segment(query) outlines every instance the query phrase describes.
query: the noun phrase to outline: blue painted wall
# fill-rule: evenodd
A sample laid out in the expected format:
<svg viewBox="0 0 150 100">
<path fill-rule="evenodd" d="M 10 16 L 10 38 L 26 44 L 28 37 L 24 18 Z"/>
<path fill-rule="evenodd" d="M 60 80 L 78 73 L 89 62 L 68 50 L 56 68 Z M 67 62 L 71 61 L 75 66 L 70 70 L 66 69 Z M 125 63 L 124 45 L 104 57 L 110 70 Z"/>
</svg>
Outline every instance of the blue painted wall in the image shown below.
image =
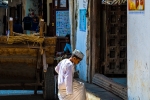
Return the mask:
<svg viewBox="0 0 150 100">
<path fill-rule="evenodd" d="M 79 77 L 85 81 L 87 81 L 87 70 L 86 57 L 87 43 L 88 42 L 87 39 L 87 34 L 88 36 L 87 29 L 87 18 L 86 21 L 86 30 L 85 31 L 81 31 L 80 26 L 81 21 L 80 23 L 80 17 L 82 17 L 80 14 L 80 9 L 87 9 L 87 0 L 76 0 L 79 2 L 77 3 L 79 8 L 78 9 L 78 22 L 77 26 L 76 41 L 76 49 L 78 49 L 83 52 L 85 56 L 84 57 L 82 61 L 77 65 L 76 70 L 79 70 Z"/>
</svg>

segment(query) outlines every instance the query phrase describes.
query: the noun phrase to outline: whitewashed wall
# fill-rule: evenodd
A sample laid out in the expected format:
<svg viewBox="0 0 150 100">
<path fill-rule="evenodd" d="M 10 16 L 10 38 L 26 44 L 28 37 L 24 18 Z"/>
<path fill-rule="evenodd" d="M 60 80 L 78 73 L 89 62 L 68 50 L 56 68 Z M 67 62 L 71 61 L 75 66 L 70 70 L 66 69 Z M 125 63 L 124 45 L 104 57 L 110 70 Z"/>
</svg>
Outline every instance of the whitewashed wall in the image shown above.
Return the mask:
<svg viewBox="0 0 150 100">
<path fill-rule="evenodd" d="M 79 10 L 82 9 L 87 9 L 87 0 L 77 0 L 77 4 L 78 14 L 78 18 L 77 16 L 78 20 L 77 26 L 76 41 L 76 49 L 78 49 L 83 52 L 85 56 L 84 57 L 82 61 L 77 65 L 76 70 L 79 70 L 79 77 L 85 81 L 87 81 L 87 67 L 86 60 L 86 56 L 87 42 L 88 42 L 87 39 L 87 35 L 88 35 L 87 31 L 87 27 L 86 28 L 86 32 L 80 31 L 79 27 L 80 21 L 80 15 Z M 87 24 L 85 25 L 87 26 Z M 86 21 L 87 23 L 87 20 Z"/>
<path fill-rule="evenodd" d="M 127 72 L 128 74 L 128 95 L 128 100 L 150 100 L 150 5 L 150 0 L 145 0 L 145 10 L 143 14 L 136 13 L 130 13 L 128 10 L 127 19 L 127 57 L 128 61 L 127 59 L 128 70 Z"/>
</svg>

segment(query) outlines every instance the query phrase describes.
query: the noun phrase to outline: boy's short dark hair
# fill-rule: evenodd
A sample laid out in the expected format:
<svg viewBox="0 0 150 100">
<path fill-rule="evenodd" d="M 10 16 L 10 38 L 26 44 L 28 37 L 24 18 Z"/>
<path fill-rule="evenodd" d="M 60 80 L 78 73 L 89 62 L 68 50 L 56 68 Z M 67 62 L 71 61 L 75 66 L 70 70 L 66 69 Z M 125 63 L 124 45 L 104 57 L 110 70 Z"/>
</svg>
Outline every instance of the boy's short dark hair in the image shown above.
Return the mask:
<svg viewBox="0 0 150 100">
<path fill-rule="evenodd" d="M 70 34 L 67 34 L 65 37 L 70 39 Z"/>
</svg>

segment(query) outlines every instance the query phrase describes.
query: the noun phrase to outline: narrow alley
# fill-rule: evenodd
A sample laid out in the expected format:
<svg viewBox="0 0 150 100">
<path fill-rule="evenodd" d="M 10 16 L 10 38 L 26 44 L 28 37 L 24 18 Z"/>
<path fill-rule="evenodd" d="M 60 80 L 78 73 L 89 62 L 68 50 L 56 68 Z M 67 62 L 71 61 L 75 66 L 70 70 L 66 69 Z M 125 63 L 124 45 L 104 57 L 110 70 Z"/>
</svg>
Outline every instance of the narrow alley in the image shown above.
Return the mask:
<svg viewBox="0 0 150 100">
<path fill-rule="evenodd" d="M 87 97 L 88 100 L 150 100 L 150 77 L 149 79 L 150 73 L 150 47 L 149 45 L 150 41 L 149 37 L 150 37 L 149 31 L 150 27 L 149 23 L 150 19 L 150 0 L 0 0 L 0 100 L 58 100 L 58 89 L 59 91 L 59 98 L 77 98 L 75 97 L 83 98 Z M 76 82 L 81 88 L 74 87 L 74 82 Z M 80 96 L 75 96 L 80 93 Z M 78 92 L 82 90 L 82 93 Z"/>
</svg>

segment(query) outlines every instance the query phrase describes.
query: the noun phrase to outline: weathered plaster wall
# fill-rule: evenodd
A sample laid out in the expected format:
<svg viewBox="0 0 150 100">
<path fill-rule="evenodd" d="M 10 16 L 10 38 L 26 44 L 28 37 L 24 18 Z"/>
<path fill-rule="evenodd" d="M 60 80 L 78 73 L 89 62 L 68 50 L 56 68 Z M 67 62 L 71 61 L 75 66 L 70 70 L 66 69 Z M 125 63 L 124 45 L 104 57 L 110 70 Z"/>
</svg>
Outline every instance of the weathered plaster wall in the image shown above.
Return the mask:
<svg viewBox="0 0 150 100">
<path fill-rule="evenodd" d="M 127 83 L 128 87 L 128 100 L 150 100 L 150 22 L 150 2 L 149 0 L 145 0 L 145 9 L 144 14 L 134 13 L 130 14 L 128 10 L 127 14 L 128 12 L 127 17 L 127 61 L 128 69 L 127 71 L 128 75 L 128 79 Z"/>
<path fill-rule="evenodd" d="M 87 55 L 86 57 L 87 44 L 88 40 L 87 42 L 88 31 L 87 33 L 87 27 L 86 28 L 86 32 L 80 31 L 79 27 L 80 21 L 80 15 L 79 10 L 82 9 L 87 9 L 87 1 L 89 0 L 77 0 L 77 4 L 78 8 L 76 9 L 78 9 L 77 20 L 78 21 L 77 26 L 76 41 L 76 49 L 77 49 L 81 50 L 84 54 L 85 55 L 82 61 L 77 65 L 76 69 L 79 70 L 79 77 L 84 80 L 87 81 L 87 66 L 86 59 Z M 86 21 L 87 23 L 87 18 Z M 87 26 L 87 24 L 85 25 Z"/>
<path fill-rule="evenodd" d="M 70 37 L 71 41 L 71 47 L 73 51 L 75 48 L 76 38 L 76 34 L 75 34 L 77 29 L 75 25 L 76 25 L 77 21 L 76 22 L 77 18 L 75 18 L 75 14 L 77 13 L 75 9 L 76 9 L 77 6 L 76 3 L 77 0 L 69 0 L 69 13 L 70 27 L 70 31 L 71 31 L 70 35 L 71 39 Z"/>
<path fill-rule="evenodd" d="M 9 1 L 9 6 L 11 7 L 15 7 L 19 4 L 21 4 L 21 1 L 22 1 L 22 18 L 23 18 L 29 14 L 29 10 L 28 9 L 32 8 L 33 9 L 35 14 L 38 15 L 38 0 L 17 0 L 12 0 L 12 3 L 11 0 L 7 0 Z M 9 10 L 8 13 L 9 15 Z"/>
<path fill-rule="evenodd" d="M 38 0 L 26 0 L 26 6 L 25 15 L 26 17 L 29 13 L 29 10 L 27 9 L 31 9 L 29 8 L 33 9 L 35 14 L 38 15 Z"/>
</svg>

